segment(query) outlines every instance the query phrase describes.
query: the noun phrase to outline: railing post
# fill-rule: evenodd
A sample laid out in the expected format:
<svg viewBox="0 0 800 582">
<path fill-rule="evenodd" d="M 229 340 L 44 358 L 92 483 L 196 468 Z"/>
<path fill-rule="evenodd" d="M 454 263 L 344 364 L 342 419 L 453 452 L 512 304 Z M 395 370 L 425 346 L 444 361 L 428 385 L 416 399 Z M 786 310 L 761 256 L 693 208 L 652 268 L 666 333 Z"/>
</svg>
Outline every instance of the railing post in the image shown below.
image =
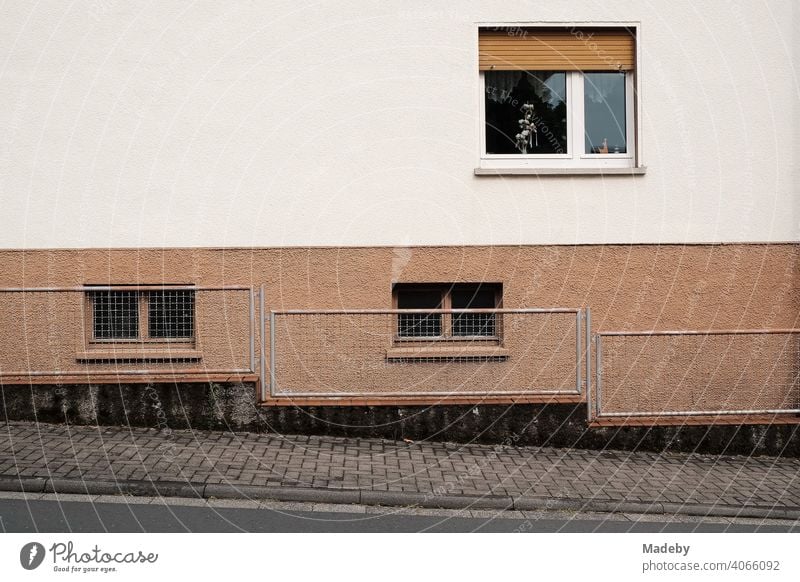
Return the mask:
<svg viewBox="0 0 800 582">
<path fill-rule="evenodd" d="M 582 310 L 578 309 L 576 313 L 576 391 L 579 396 L 582 392 L 582 369 L 581 365 L 582 351 L 582 335 L 581 330 Z"/>
<path fill-rule="evenodd" d="M 275 341 L 276 333 L 276 312 L 271 310 L 270 315 L 270 360 L 269 364 L 270 374 L 270 395 L 274 396 L 277 392 L 276 379 L 276 364 L 275 360 L 276 356 L 276 345 Z"/>
<path fill-rule="evenodd" d="M 251 286 L 249 290 L 249 341 L 250 363 L 250 369 L 253 374 L 256 374 L 255 351 L 255 305 L 254 290 Z"/>
<path fill-rule="evenodd" d="M 260 336 L 260 355 L 259 362 L 260 366 L 259 371 L 261 398 L 262 401 L 267 399 L 266 372 L 266 355 L 265 318 L 265 291 L 263 283 L 259 291 L 259 322 L 260 328 L 259 332 Z"/>
<path fill-rule="evenodd" d="M 596 350 L 595 365 L 595 417 L 598 418 L 601 416 L 601 403 L 602 379 L 601 375 L 602 359 L 602 335 L 599 333 L 595 335 L 595 346 Z"/>
<path fill-rule="evenodd" d="M 592 420 L 591 395 L 591 341 L 591 311 L 589 307 L 587 307 L 585 317 L 585 327 L 586 379 L 586 388 L 585 392 L 587 404 L 587 421 Z"/>
</svg>

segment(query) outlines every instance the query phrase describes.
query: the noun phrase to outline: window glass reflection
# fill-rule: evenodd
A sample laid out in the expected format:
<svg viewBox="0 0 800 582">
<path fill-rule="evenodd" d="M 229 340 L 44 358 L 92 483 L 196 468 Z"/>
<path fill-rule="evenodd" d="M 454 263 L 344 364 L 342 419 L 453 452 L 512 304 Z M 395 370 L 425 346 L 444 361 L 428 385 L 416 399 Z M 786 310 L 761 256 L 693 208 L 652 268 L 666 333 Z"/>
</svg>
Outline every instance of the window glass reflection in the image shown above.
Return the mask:
<svg viewBox="0 0 800 582">
<path fill-rule="evenodd" d="M 586 152 L 597 154 L 627 153 L 626 132 L 626 111 L 625 74 L 614 72 L 602 72 L 600 73 L 584 73 L 585 128 Z"/>
<path fill-rule="evenodd" d="M 549 71 L 486 71 L 485 76 L 486 154 L 567 154 L 566 89 L 566 73 Z"/>
</svg>

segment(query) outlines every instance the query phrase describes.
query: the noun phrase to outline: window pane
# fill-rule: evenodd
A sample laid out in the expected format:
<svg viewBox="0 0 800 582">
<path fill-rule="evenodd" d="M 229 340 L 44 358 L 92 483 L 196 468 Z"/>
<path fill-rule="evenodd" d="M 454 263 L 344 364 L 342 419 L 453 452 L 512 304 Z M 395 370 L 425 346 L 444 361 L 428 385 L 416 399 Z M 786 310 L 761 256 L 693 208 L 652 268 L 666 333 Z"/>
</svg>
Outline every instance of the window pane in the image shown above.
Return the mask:
<svg viewBox="0 0 800 582">
<path fill-rule="evenodd" d="M 192 338 L 194 333 L 194 292 L 189 290 L 180 290 L 178 291 L 161 291 L 149 293 L 148 312 L 148 318 L 149 336 L 155 338 Z"/>
<path fill-rule="evenodd" d="M 441 314 L 398 314 L 398 336 L 405 337 L 429 337 L 440 336 L 442 332 L 441 319 Z M 442 292 L 437 289 L 398 289 L 397 296 L 399 309 L 440 309 L 442 302 Z"/>
<path fill-rule="evenodd" d="M 496 308 L 495 286 L 469 285 L 459 285 L 453 287 L 451 294 L 451 301 L 453 309 L 473 309 Z M 496 336 L 495 314 L 461 314 L 453 314 L 452 332 L 454 336 Z"/>
<path fill-rule="evenodd" d="M 538 71 L 486 71 L 485 79 L 486 154 L 567 154 L 566 72 Z M 522 135 L 522 131 L 528 131 L 527 135 Z"/>
<path fill-rule="evenodd" d="M 626 111 L 625 74 L 616 72 L 605 72 L 601 73 L 584 73 L 585 130 L 586 148 L 586 153 L 627 153 L 626 132 Z"/>
<path fill-rule="evenodd" d="M 453 287 L 451 297 L 452 307 L 455 309 L 480 308 L 495 308 L 495 290 L 494 286 L 477 285 L 458 285 Z"/>
<path fill-rule="evenodd" d="M 402 289 L 398 291 L 398 309 L 441 309 L 442 294 L 440 290 L 436 289 Z"/>
<path fill-rule="evenodd" d="M 134 291 L 91 292 L 93 320 L 93 338 L 98 339 L 135 339 L 139 336 L 138 315 L 138 293 Z"/>
</svg>

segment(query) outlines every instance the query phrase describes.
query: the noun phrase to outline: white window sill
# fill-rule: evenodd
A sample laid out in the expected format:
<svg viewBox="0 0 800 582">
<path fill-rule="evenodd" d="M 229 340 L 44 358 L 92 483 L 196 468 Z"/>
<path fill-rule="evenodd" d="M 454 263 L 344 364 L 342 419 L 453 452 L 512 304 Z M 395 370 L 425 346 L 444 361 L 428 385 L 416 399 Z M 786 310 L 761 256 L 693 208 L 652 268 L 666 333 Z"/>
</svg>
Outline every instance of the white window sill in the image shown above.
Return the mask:
<svg viewBox="0 0 800 582">
<path fill-rule="evenodd" d="M 644 175 L 646 172 L 646 166 L 638 167 L 568 167 L 554 168 L 518 167 L 502 167 L 489 168 L 479 167 L 475 168 L 474 173 L 477 176 L 527 175 L 545 176 L 564 175 Z"/>
</svg>

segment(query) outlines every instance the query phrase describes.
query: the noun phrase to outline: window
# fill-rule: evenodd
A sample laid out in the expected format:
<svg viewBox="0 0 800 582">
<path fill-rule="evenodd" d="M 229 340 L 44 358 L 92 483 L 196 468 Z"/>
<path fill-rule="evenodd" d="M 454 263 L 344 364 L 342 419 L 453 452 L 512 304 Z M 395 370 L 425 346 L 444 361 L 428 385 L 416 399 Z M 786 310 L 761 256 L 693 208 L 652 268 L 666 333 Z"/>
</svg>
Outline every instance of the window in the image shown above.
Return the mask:
<svg viewBox="0 0 800 582">
<path fill-rule="evenodd" d="M 189 341 L 194 339 L 195 313 L 195 291 L 190 289 L 166 289 L 139 291 L 106 289 L 99 290 L 87 289 L 87 299 L 90 305 L 91 321 L 91 340 L 98 341 Z"/>
<path fill-rule="evenodd" d="M 636 166 L 635 129 L 635 28 L 546 28 L 495 27 L 479 29 L 479 65 L 483 91 L 481 168 L 493 169 L 514 168 L 548 169 L 629 168 Z"/>
<path fill-rule="evenodd" d="M 394 289 L 394 300 L 397 310 L 415 310 L 414 314 L 397 314 L 397 339 L 402 340 L 437 339 L 443 340 L 486 339 L 497 339 L 499 335 L 498 313 L 445 313 L 427 312 L 423 310 L 496 309 L 501 305 L 502 289 L 501 284 L 482 283 L 462 284 L 397 284 Z"/>
<path fill-rule="evenodd" d="M 90 297 L 92 302 L 93 324 L 93 338 L 98 339 L 133 339 L 139 336 L 138 296 L 137 292 L 123 291 L 107 291 L 105 292 L 91 292 Z"/>
<path fill-rule="evenodd" d="M 150 338 L 191 338 L 194 333 L 194 291 L 180 290 L 178 291 L 152 291 L 147 293 L 148 315 L 148 327 Z"/>
<path fill-rule="evenodd" d="M 485 151 L 494 155 L 564 154 L 568 151 L 566 87 L 567 73 L 555 71 L 486 71 L 485 79 Z M 521 129 L 520 120 L 527 116 L 533 121 L 532 131 Z"/>
<path fill-rule="evenodd" d="M 474 285 L 457 285 L 452 288 L 449 295 L 452 309 L 493 309 L 497 307 L 498 297 L 496 289 L 490 286 Z M 490 313 L 454 313 L 452 317 L 452 323 L 451 332 L 454 337 L 476 337 L 483 336 L 496 337 L 496 314 Z"/>
<path fill-rule="evenodd" d="M 436 313 L 415 313 L 398 315 L 397 335 L 402 338 L 409 337 L 438 337 L 442 335 L 442 314 Z M 397 290 L 397 309 L 443 309 L 443 294 L 442 289 L 434 288 L 418 288 L 413 286 L 403 287 Z"/>
</svg>

